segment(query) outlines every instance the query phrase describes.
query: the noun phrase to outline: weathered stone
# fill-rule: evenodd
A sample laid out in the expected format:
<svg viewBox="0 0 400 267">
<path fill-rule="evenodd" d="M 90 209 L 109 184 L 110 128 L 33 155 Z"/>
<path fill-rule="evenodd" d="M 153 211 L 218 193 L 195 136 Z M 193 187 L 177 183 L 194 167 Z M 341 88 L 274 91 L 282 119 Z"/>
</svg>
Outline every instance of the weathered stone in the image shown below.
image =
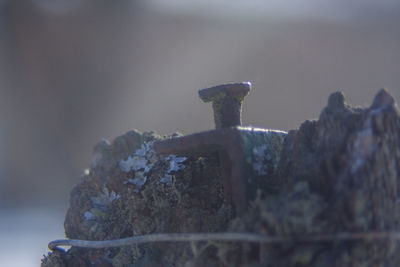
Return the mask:
<svg viewBox="0 0 400 267">
<path fill-rule="evenodd" d="M 89 171 L 71 193 L 70 207 L 65 220 L 66 237 L 78 239 L 107 240 L 147 233 L 214 232 L 234 231 L 259 233 L 274 236 L 284 236 L 376 231 L 400 231 L 400 116 L 394 100 L 385 90 L 380 90 L 370 108 L 351 108 L 340 91 L 331 95 L 318 120 L 304 122 L 298 130 L 292 130 L 278 142 L 269 139 L 270 135 L 247 131 L 242 131 L 240 156 L 244 165 L 244 175 L 248 175 L 247 186 L 253 185 L 249 204 L 242 215 L 235 217 L 229 202 L 224 198 L 219 154 L 212 149 L 201 155 L 192 155 L 184 159 L 180 156 L 157 155 L 152 149 L 153 142 L 162 138 L 153 134 L 130 133 L 112 143 L 100 142 L 94 150 L 94 163 Z M 73 248 L 65 253 L 55 251 L 43 260 L 42 266 L 159 266 L 400 266 L 400 249 L 397 243 L 389 239 L 371 240 L 269 244 L 261 244 L 237 242 L 215 242 L 177 243 L 158 243 L 109 249 L 89 249 Z"/>
</svg>

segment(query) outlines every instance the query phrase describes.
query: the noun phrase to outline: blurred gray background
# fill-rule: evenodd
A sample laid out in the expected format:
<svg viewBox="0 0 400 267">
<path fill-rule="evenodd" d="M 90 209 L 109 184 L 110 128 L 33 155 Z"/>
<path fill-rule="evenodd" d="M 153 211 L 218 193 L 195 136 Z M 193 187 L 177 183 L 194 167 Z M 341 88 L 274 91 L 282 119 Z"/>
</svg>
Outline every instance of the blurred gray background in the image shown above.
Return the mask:
<svg viewBox="0 0 400 267">
<path fill-rule="evenodd" d="M 143 131 L 153 130 L 163 135 L 177 131 L 186 134 L 213 128 L 212 108 L 197 97 L 197 90 L 226 82 L 252 81 L 254 89 L 245 101 L 243 112 L 244 124 L 286 130 L 297 128 L 304 120 L 317 118 L 330 93 L 342 89 L 351 105 L 368 106 L 379 89 L 385 87 L 396 99 L 400 100 L 400 2 L 396 0 L 373 1 L 369 0 L 288 0 L 196 0 L 190 1 L 168 0 L 9 0 L 0 0 L 0 234 L 10 243 L 20 241 L 26 249 L 25 258 L 8 266 L 37 266 L 49 240 L 63 237 L 63 216 L 67 208 L 69 192 L 90 162 L 93 145 L 103 137 L 111 140 L 133 128 Z M 0 263 L 10 263 L 17 252 L 4 242 L 0 247 Z"/>
</svg>

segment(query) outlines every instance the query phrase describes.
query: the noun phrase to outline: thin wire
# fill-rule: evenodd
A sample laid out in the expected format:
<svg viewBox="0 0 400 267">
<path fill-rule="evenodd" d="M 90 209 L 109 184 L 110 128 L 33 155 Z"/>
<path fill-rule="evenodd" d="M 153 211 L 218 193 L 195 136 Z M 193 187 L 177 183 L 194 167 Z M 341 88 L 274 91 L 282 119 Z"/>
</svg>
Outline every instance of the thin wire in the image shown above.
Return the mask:
<svg viewBox="0 0 400 267">
<path fill-rule="evenodd" d="M 227 241 L 232 242 L 237 241 L 255 243 L 276 243 L 299 242 L 326 242 L 345 241 L 370 240 L 385 239 L 400 240 L 400 232 L 362 232 L 354 233 L 346 232 L 335 234 L 303 235 L 299 236 L 272 236 L 253 233 L 225 232 L 220 233 L 163 233 L 133 236 L 126 238 L 112 240 L 98 241 L 67 239 L 63 239 L 51 241 L 48 246 L 50 250 L 55 250 L 59 246 L 70 246 L 90 248 L 104 248 L 117 247 L 157 242 L 182 242 L 205 241 Z"/>
</svg>

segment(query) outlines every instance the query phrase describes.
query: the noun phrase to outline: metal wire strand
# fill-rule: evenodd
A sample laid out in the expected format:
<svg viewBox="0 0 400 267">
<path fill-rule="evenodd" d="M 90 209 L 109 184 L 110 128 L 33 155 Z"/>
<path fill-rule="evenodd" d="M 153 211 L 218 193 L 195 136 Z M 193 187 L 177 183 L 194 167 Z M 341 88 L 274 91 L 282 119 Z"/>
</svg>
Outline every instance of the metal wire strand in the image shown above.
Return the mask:
<svg viewBox="0 0 400 267">
<path fill-rule="evenodd" d="M 237 241 L 241 242 L 260 243 L 276 243 L 299 242 L 324 242 L 347 241 L 353 241 L 362 240 L 367 241 L 381 239 L 385 239 L 400 240 L 400 232 L 362 232 L 354 233 L 346 232 L 335 234 L 303 235 L 299 236 L 272 236 L 253 233 L 225 232 L 220 233 L 163 233 L 143 235 L 134 236 L 120 239 L 99 241 L 68 239 L 63 239 L 51 241 L 48 245 L 50 250 L 56 250 L 60 246 L 69 246 L 91 248 L 105 248 L 125 246 L 156 242 L 182 242 L 205 241 L 218 241 L 233 242 Z"/>
</svg>

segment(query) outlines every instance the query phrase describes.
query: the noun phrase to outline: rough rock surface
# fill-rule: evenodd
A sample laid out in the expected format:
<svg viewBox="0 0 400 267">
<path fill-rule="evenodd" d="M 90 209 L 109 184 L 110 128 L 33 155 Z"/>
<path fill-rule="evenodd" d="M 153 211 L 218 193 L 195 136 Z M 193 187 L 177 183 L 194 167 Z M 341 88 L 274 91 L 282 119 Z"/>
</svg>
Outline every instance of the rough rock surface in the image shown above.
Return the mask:
<svg viewBox="0 0 400 267">
<path fill-rule="evenodd" d="M 97 240 L 113 239 L 155 232 L 204 232 L 227 231 L 252 232 L 277 236 L 284 236 L 300 234 L 332 234 L 344 232 L 383 231 L 400 231 L 400 116 L 394 100 L 385 90 L 381 90 L 376 96 L 371 107 L 363 109 L 348 107 L 342 93 L 338 92 L 331 95 L 318 120 L 304 122 L 299 129 L 290 131 L 284 140 L 276 170 L 265 178 L 280 182 L 274 191 L 261 187 L 255 200 L 250 203 L 247 213 L 240 217 L 235 217 L 231 206 L 224 202 L 220 179 L 218 158 L 215 154 L 200 158 L 161 157 L 151 151 L 151 142 L 159 137 L 150 133 L 143 134 L 133 131 L 116 139 L 111 145 L 104 141 L 95 146 L 93 163 L 89 171 L 71 193 L 70 207 L 65 219 L 65 229 L 67 238 Z M 108 249 L 91 249 L 73 248 L 65 253 L 55 251 L 42 260 L 42 266 L 379 266 L 400 266 L 400 248 L 398 242 L 391 240 L 366 240 L 305 243 L 262 244 L 234 242 L 163 243 Z"/>
</svg>

